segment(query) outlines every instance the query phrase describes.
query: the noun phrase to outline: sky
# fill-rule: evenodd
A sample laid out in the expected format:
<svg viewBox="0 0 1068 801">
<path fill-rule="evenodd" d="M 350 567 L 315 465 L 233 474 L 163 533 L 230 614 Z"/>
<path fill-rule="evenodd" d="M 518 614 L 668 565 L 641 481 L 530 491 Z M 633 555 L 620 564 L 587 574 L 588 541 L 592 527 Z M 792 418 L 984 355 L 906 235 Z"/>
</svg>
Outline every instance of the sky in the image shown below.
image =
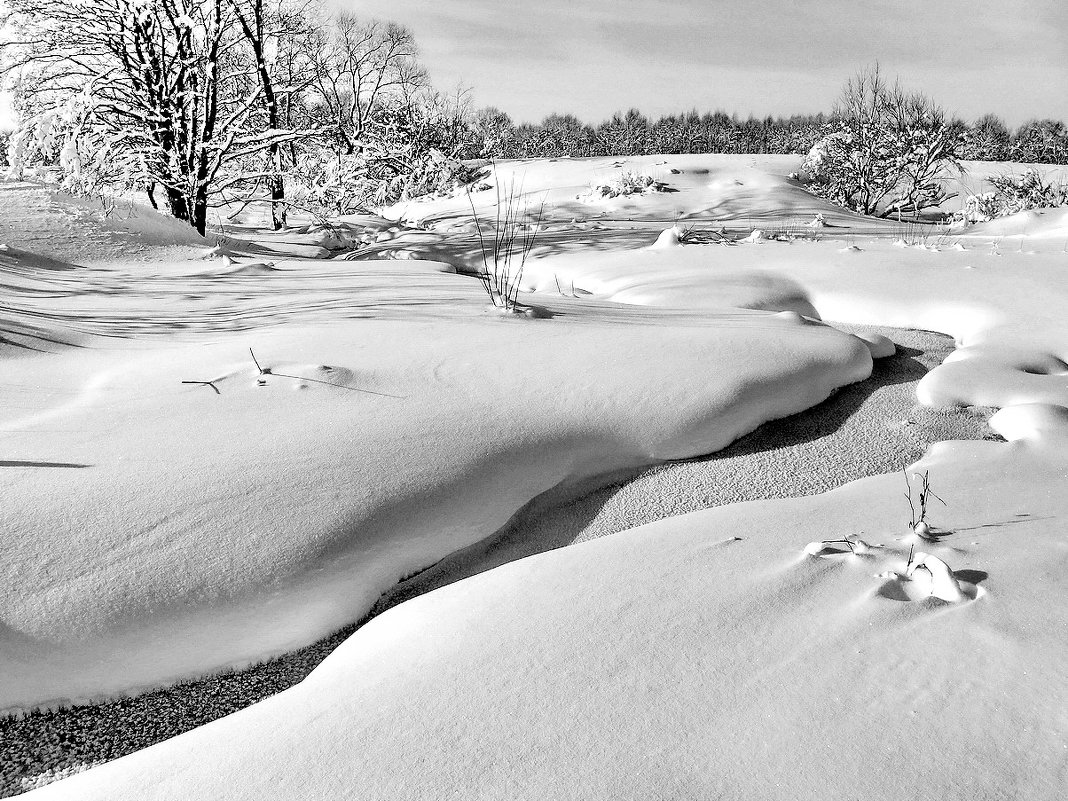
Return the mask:
<svg viewBox="0 0 1068 801">
<path fill-rule="evenodd" d="M 700 0 L 332 0 L 357 14 L 400 22 L 412 30 L 435 85 L 444 91 L 462 83 L 471 89 L 475 106 L 497 106 L 518 122 L 536 122 L 551 112 L 571 113 L 592 124 L 632 106 L 651 116 L 693 109 L 759 116 L 830 111 L 847 77 L 877 60 L 886 74 L 899 77 L 907 89 L 922 89 L 950 113 L 969 120 L 992 111 L 1014 126 L 1036 116 L 1068 120 L 1068 0 Z"/>
</svg>

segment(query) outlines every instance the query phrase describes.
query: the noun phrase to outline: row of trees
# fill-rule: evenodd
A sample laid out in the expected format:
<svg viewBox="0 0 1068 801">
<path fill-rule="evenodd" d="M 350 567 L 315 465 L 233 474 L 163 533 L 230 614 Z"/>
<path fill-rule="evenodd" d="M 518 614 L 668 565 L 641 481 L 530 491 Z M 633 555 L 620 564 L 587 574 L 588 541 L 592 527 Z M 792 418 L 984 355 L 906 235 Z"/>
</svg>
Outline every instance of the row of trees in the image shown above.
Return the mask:
<svg viewBox="0 0 1068 801">
<path fill-rule="evenodd" d="M 700 114 L 696 111 L 650 119 L 635 108 L 592 126 L 568 114 L 551 114 L 538 124 L 514 124 L 507 114 L 495 108 L 486 108 L 473 115 L 467 152 L 494 158 L 572 157 L 677 153 L 805 154 L 840 121 L 840 113 L 744 119 L 721 112 Z M 958 119 L 944 119 L 956 153 L 963 159 L 1068 164 L 1068 129 L 1063 122 L 1047 119 L 1030 121 L 1011 131 L 997 115 L 988 114 L 971 123 Z"/>
<path fill-rule="evenodd" d="M 651 121 L 634 108 L 592 127 L 569 115 L 552 114 L 538 125 L 517 124 L 494 107 L 471 113 L 462 90 L 447 96 L 432 89 L 410 30 L 395 24 L 357 18 L 317 0 L 0 0 L 0 80 L 13 93 L 21 124 L 6 148 L 13 172 L 40 166 L 55 170 L 69 191 L 97 196 L 143 189 L 155 205 L 158 192 L 169 213 L 205 232 L 210 208 L 257 199 L 269 201 L 275 227 L 281 227 L 294 204 L 325 213 L 342 213 L 455 186 L 472 176 L 461 160 L 672 153 L 807 153 L 812 191 L 865 213 L 912 212 L 937 202 L 937 171 L 959 158 L 1068 163 L 1068 132 L 1062 122 L 1033 121 L 1012 132 L 992 114 L 970 124 L 951 119 L 924 97 L 887 85 L 875 70 L 857 76 L 833 114 L 744 120 L 721 113 L 670 115 Z"/>
</svg>

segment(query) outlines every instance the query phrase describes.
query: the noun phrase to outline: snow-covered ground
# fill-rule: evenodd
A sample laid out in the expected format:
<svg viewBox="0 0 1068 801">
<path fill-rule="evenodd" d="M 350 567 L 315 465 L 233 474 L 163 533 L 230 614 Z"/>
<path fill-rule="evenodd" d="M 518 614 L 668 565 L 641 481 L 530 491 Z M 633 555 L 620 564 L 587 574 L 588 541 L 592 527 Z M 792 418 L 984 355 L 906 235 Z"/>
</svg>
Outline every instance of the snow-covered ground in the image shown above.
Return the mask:
<svg viewBox="0 0 1068 801">
<path fill-rule="evenodd" d="M 780 158 L 666 156 L 505 164 L 487 182 L 515 188 L 542 211 L 538 241 L 526 266 L 519 301 L 541 309 L 537 319 L 497 315 L 469 271 L 481 261 L 467 196 L 414 202 L 377 217 L 267 237 L 232 231 L 202 260 L 209 243 L 159 238 L 164 222 L 129 223 L 137 257 L 123 260 L 110 248 L 40 252 L 55 218 L 40 187 L 0 184 L 0 202 L 36 208 L 3 232 L 0 408 L 3 569 L 0 599 L 0 707 L 26 708 L 132 691 L 291 650 L 362 616 L 391 583 L 497 531 L 530 499 L 630 468 L 714 452 L 766 421 L 808 409 L 845 384 L 863 380 L 888 344 L 842 333 L 822 320 L 936 330 L 957 338 L 958 351 L 919 385 L 923 403 L 1003 407 L 991 422 L 1008 442 L 939 443 L 908 474 L 928 472 L 936 494 L 925 539 L 909 532 L 902 473 L 863 479 L 822 495 L 713 508 L 514 562 L 401 604 L 362 627 L 300 685 L 230 717 L 37 791 L 50 798 L 255 798 L 396 797 L 1059 798 L 1068 778 L 1068 654 L 1064 646 L 1068 438 L 1068 219 L 1063 209 L 951 232 L 859 218 L 803 193 Z M 595 199 L 588 188 L 628 168 L 652 174 L 662 191 Z M 648 246 L 677 220 L 706 244 Z M 716 244 L 719 228 L 765 230 L 742 244 Z M 474 194 L 479 216 L 492 219 L 493 189 Z M 301 248 L 336 259 L 292 259 Z"/>
</svg>

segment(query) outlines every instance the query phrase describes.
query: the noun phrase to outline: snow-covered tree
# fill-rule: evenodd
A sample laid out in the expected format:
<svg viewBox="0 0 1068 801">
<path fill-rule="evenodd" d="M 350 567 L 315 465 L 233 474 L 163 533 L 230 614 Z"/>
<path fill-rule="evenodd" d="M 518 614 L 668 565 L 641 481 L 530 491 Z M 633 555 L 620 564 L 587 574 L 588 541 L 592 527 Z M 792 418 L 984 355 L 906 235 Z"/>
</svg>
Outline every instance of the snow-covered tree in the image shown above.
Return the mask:
<svg viewBox="0 0 1068 801">
<path fill-rule="evenodd" d="M 572 114 L 550 114 L 541 122 L 537 144 L 537 155 L 546 157 L 585 156 L 590 155 L 595 133 Z"/>
<path fill-rule="evenodd" d="M 597 145 L 601 155 L 626 155 L 647 153 L 650 135 L 648 119 L 635 107 L 622 114 L 616 113 L 609 119 L 596 128 Z"/>
<path fill-rule="evenodd" d="M 1005 124 L 996 114 L 985 114 L 969 126 L 963 128 L 958 156 L 963 159 L 1003 161 L 1009 159 L 1011 135 Z"/>
<path fill-rule="evenodd" d="M 76 192 L 139 187 L 152 191 L 157 185 L 163 188 L 170 213 L 205 232 L 210 200 L 229 168 L 239 169 L 253 155 L 272 152 L 281 143 L 306 134 L 289 130 L 251 128 L 249 122 L 264 103 L 267 84 L 257 66 L 264 62 L 262 50 L 249 59 L 245 48 L 263 34 L 264 5 L 256 0 L 8 0 L 0 69 L 14 92 L 22 123 L 11 151 L 15 170 L 58 149 L 64 182 Z"/>
<path fill-rule="evenodd" d="M 870 215 L 912 214 L 939 204 L 948 198 L 941 179 L 946 169 L 958 167 L 956 154 L 957 136 L 946 120 L 945 113 L 923 94 L 906 92 L 898 84 L 888 85 L 877 66 L 860 73 L 847 83 L 835 114 L 837 120 L 826 135 L 813 146 L 804 164 L 812 192 L 847 208 Z"/>
<path fill-rule="evenodd" d="M 498 108 L 490 106 L 480 109 L 474 113 L 470 124 L 471 136 L 471 148 L 468 154 L 473 157 L 500 158 L 514 157 L 513 149 L 515 136 L 515 127 L 509 115 Z"/>
<path fill-rule="evenodd" d="M 1037 163 L 1062 164 L 1068 162 L 1068 128 L 1063 122 L 1050 119 L 1026 121 L 1015 133 L 1010 149 L 1010 155 L 1013 160 Z"/>
<path fill-rule="evenodd" d="M 297 154 L 294 178 L 303 200 L 328 212 L 343 213 L 408 197 L 420 191 L 441 191 L 467 174 L 455 157 L 473 141 L 467 122 L 466 92 L 460 89 L 452 96 L 434 91 L 418 58 L 418 50 L 410 30 L 394 23 L 360 19 L 350 13 L 314 5 L 304 14 L 311 34 L 300 43 L 309 83 L 301 94 L 300 113 L 323 133 Z"/>
</svg>

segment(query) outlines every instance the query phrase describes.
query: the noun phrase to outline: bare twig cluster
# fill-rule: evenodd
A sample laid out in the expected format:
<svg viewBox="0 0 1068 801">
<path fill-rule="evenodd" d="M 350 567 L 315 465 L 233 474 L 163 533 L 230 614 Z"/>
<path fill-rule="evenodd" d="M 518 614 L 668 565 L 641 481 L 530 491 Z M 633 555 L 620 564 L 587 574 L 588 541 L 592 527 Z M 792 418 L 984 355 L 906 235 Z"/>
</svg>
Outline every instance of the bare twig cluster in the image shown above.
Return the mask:
<svg viewBox="0 0 1068 801">
<path fill-rule="evenodd" d="M 482 226 L 469 191 L 468 197 L 478 237 L 482 261 L 482 270 L 477 275 L 494 306 L 508 312 L 519 311 L 518 296 L 526 260 L 537 239 L 544 210 L 544 198 L 532 213 L 522 195 L 522 185 L 513 178 L 505 189 L 497 181 L 495 213 L 491 231 Z"/>
<path fill-rule="evenodd" d="M 402 398 L 402 396 L 392 395 L 388 393 L 374 391 L 309 377 L 276 372 L 271 367 L 263 367 L 256 356 L 252 348 L 249 348 L 250 355 L 258 372 L 257 383 L 261 387 L 267 385 L 267 376 L 291 379 L 296 381 L 320 384 L 348 391 L 374 395 L 383 397 Z M 211 387 L 218 396 L 222 394 L 215 382 L 216 379 L 211 381 L 197 380 L 182 380 L 181 384 L 204 386 Z"/>
<path fill-rule="evenodd" d="M 930 486 L 929 471 L 913 474 L 919 485 L 917 496 L 913 498 L 913 482 L 907 471 L 903 470 L 906 480 L 907 491 L 903 493 L 910 505 L 910 516 L 909 529 L 918 533 L 926 533 L 930 528 L 926 521 L 927 510 L 930 499 L 933 498 L 946 506 L 944 500 L 934 493 Z"/>
</svg>

